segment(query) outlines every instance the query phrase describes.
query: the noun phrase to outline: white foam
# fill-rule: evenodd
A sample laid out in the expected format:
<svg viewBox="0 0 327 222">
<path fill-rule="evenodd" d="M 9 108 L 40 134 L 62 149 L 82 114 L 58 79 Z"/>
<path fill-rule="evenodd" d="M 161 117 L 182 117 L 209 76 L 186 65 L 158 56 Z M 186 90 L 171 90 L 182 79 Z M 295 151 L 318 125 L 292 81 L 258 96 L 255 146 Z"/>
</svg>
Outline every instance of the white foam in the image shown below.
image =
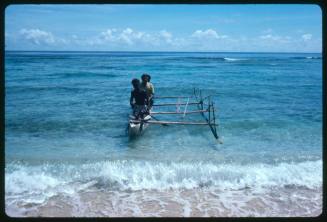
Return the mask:
<svg viewBox="0 0 327 222">
<path fill-rule="evenodd" d="M 234 58 L 230 58 L 226 57 L 225 59 L 224 57 L 224 60 L 229 61 L 243 61 L 248 59 Z"/>
<path fill-rule="evenodd" d="M 321 59 L 321 57 L 311 56 L 307 56 L 309 57 L 305 57 L 305 59 Z"/>
<path fill-rule="evenodd" d="M 59 183 L 58 178 L 51 177 L 50 175 L 46 175 L 47 172 L 29 172 L 24 169 L 20 169 L 22 170 L 17 170 L 11 173 L 6 175 L 6 192 L 13 193 L 21 193 L 25 192 L 30 191 L 31 188 L 36 192 L 45 190 L 51 188 L 56 187 Z"/>
<path fill-rule="evenodd" d="M 124 160 L 118 160 L 116 161 L 107 161 L 78 165 L 51 165 L 35 167 L 22 166 L 16 167 L 11 172 L 7 170 L 5 178 L 5 185 L 6 197 L 13 197 L 16 195 L 21 195 L 25 196 L 27 201 L 31 202 L 35 201 L 42 202 L 42 197 L 46 198 L 61 193 L 72 195 L 77 192 L 96 186 L 104 189 L 115 190 L 136 190 L 153 189 L 157 190 L 174 189 L 187 189 L 213 187 L 213 188 L 233 190 L 237 189 L 250 188 L 294 186 L 301 186 L 309 188 L 315 188 L 321 186 L 322 182 L 322 161 L 310 161 L 298 163 L 281 163 L 277 165 L 261 164 L 246 165 L 215 163 L 193 162 L 159 162 Z M 55 168 L 58 170 L 53 174 Z"/>
</svg>

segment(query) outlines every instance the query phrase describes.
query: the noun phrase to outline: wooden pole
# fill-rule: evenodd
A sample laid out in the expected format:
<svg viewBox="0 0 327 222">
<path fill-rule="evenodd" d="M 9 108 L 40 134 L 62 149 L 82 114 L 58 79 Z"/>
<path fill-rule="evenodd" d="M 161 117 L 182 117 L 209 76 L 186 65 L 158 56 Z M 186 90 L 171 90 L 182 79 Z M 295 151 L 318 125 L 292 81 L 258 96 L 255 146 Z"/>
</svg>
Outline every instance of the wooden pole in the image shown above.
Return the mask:
<svg viewBox="0 0 327 222">
<path fill-rule="evenodd" d="M 173 98 L 188 98 L 191 96 L 156 96 L 153 98 L 158 99 Z"/>
<path fill-rule="evenodd" d="M 161 114 L 186 114 L 201 113 L 208 112 L 208 110 L 194 110 L 196 111 L 181 112 L 163 112 L 165 111 L 161 112 L 153 112 L 149 113 L 152 115 Z"/>
<path fill-rule="evenodd" d="M 214 104 L 212 101 L 212 105 L 213 109 L 212 107 L 213 113 L 213 121 L 215 125 L 216 122 L 215 109 Z M 217 130 L 215 126 L 215 132 L 217 135 Z"/>
<path fill-rule="evenodd" d="M 152 106 L 170 106 L 181 105 L 185 105 L 188 103 L 167 103 L 165 104 L 155 104 Z M 199 102 L 189 102 L 188 105 L 194 105 L 199 104 Z"/>
<path fill-rule="evenodd" d="M 152 120 L 146 121 L 134 120 L 130 120 L 130 122 L 135 123 L 139 123 L 143 122 L 151 124 L 168 124 L 185 125 L 208 125 L 208 123 L 206 122 L 184 122 L 168 121 L 150 121 Z"/>
<path fill-rule="evenodd" d="M 217 134 L 216 127 L 217 124 L 214 122 L 214 124 L 213 124 L 209 122 L 209 126 L 214 136 L 218 141 L 219 137 Z M 211 101 L 211 106 L 213 110 L 213 114 L 214 112 L 213 101 L 212 103 Z"/>
<path fill-rule="evenodd" d="M 189 101 L 189 99 L 188 97 L 187 103 L 186 103 L 183 115 L 183 119 L 185 117 L 188 105 Z"/>
</svg>

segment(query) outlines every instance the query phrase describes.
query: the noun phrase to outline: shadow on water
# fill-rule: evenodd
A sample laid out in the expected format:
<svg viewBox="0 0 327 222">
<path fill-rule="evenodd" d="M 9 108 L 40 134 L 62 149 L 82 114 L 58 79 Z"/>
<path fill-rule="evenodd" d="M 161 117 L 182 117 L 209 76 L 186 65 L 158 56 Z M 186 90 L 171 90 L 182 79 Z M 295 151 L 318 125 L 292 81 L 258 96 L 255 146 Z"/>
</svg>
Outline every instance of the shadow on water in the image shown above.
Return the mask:
<svg viewBox="0 0 327 222">
<path fill-rule="evenodd" d="M 133 149 L 137 149 L 139 147 L 137 141 L 137 140 L 141 138 L 135 137 L 128 137 L 127 140 L 127 147 Z"/>
<path fill-rule="evenodd" d="M 122 134 L 118 135 L 110 136 L 111 138 L 120 139 L 120 138 L 124 138 L 127 136 L 125 134 Z"/>
<path fill-rule="evenodd" d="M 140 143 L 144 142 L 141 140 L 144 140 L 143 135 L 144 137 L 144 131 L 141 135 L 135 136 L 129 136 L 127 131 L 126 137 L 127 139 L 127 147 L 133 149 L 138 149 L 140 147 Z"/>
</svg>

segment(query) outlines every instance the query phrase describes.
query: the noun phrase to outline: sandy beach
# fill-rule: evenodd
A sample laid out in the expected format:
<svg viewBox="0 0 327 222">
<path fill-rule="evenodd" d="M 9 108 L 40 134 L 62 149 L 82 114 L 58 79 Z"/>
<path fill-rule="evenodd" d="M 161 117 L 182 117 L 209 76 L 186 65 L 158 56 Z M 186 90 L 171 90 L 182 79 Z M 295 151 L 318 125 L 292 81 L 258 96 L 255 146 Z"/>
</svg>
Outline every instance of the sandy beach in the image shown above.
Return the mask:
<svg viewBox="0 0 327 222">
<path fill-rule="evenodd" d="M 50 198 L 41 204 L 29 204 L 17 203 L 19 210 L 12 206 L 6 207 L 6 212 L 9 216 L 20 217 L 259 217 L 315 217 L 321 215 L 322 205 L 322 194 L 321 189 L 311 189 L 290 187 L 282 189 L 271 189 L 260 192 L 247 189 L 230 191 L 203 189 L 191 189 L 159 191 L 154 190 L 132 191 L 117 192 L 92 189 L 79 193 L 79 195 L 69 196 L 58 195 Z"/>
</svg>

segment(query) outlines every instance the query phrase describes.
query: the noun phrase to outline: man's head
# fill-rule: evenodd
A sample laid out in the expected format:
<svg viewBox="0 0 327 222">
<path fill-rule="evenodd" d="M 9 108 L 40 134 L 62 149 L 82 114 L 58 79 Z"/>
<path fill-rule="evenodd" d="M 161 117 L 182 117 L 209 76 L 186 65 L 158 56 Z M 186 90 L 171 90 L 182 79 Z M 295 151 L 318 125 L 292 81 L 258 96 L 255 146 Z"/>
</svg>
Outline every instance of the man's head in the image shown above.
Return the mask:
<svg viewBox="0 0 327 222">
<path fill-rule="evenodd" d="M 143 74 L 141 77 L 143 82 L 150 82 L 151 76 L 147 74 Z"/>
<path fill-rule="evenodd" d="M 133 79 L 132 82 L 131 82 L 134 88 L 135 89 L 139 89 L 140 84 L 140 80 L 138 79 Z"/>
</svg>

